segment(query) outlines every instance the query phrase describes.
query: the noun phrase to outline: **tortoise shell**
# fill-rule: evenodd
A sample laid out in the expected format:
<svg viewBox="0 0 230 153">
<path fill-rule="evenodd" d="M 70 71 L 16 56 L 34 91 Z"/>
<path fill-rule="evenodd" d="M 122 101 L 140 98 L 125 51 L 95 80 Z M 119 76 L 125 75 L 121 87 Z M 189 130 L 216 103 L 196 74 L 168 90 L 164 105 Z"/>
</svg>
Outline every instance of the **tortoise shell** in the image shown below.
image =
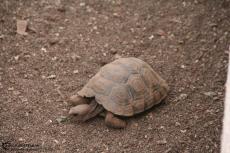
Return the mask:
<svg viewBox="0 0 230 153">
<path fill-rule="evenodd" d="M 96 101 L 100 104 L 107 110 L 117 115 L 124 116 L 130 116 L 144 111 L 161 102 L 161 100 L 165 98 L 168 92 L 169 88 L 166 82 L 152 69 L 150 65 L 141 60 L 136 58 L 131 57 L 129 58 L 121 58 L 114 61 L 102 67 L 96 75 L 90 79 L 88 83 L 77 93 L 83 97 L 95 97 Z"/>
</svg>

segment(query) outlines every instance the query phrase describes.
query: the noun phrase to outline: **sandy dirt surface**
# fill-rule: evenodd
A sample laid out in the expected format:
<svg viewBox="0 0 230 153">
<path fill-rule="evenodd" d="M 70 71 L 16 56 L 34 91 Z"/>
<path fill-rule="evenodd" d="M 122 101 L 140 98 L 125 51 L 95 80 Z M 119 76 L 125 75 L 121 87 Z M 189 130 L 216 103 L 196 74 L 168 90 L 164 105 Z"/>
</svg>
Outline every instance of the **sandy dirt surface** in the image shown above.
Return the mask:
<svg viewBox="0 0 230 153">
<path fill-rule="evenodd" d="M 41 152 L 70 153 L 74 152 L 85 153 L 117 153 L 122 152 L 131 153 L 218 153 L 220 148 L 220 138 L 222 126 L 224 90 L 226 75 L 228 56 L 227 52 L 230 38 L 230 0 L 224 0 L 142 0 L 67 0 L 20 0 L 16 1 L 1 0 L 0 7 L 0 140 L 2 144 L 0 152 L 9 152 L 10 143 L 12 152 L 20 152 L 17 147 L 11 147 L 19 144 L 34 144 L 34 151 Z M 149 63 L 170 85 L 170 93 L 166 100 L 160 105 L 142 114 L 126 119 L 128 125 L 126 129 L 120 130 L 110 129 L 105 126 L 103 118 L 97 117 L 85 123 L 80 123 L 74 120 L 69 120 L 59 123 L 62 116 L 67 116 L 69 107 L 65 102 L 65 98 L 75 93 L 97 72 L 102 65 L 112 61 L 118 56 L 125 57 L 135 56 Z M 19 18 L 28 21 L 27 35 L 16 34 L 16 22 Z M 23 152 L 29 152 L 24 146 Z M 30 145 L 30 152 L 33 152 Z"/>
</svg>

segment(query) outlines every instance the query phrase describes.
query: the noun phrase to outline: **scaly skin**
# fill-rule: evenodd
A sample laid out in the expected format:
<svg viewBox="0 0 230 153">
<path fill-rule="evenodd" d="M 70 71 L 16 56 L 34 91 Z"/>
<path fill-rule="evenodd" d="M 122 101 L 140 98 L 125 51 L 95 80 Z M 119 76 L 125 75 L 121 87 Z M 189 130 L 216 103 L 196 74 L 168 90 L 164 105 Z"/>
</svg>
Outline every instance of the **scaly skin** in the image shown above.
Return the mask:
<svg viewBox="0 0 230 153">
<path fill-rule="evenodd" d="M 88 119 L 93 117 L 101 113 L 103 113 L 103 108 L 96 103 L 95 99 L 90 100 L 77 95 L 73 95 L 72 97 L 71 95 L 69 102 L 75 106 L 70 109 L 69 114 L 72 115 L 77 115 L 82 116 L 83 120 L 82 118 L 83 121 L 88 120 Z M 108 127 L 117 128 L 125 128 L 126 126 L 126 122 L 123 120 L 117 117 L 112 113 L 108 111 L 106 111 L 105 119 L 105 123 Z"/>
</svg>

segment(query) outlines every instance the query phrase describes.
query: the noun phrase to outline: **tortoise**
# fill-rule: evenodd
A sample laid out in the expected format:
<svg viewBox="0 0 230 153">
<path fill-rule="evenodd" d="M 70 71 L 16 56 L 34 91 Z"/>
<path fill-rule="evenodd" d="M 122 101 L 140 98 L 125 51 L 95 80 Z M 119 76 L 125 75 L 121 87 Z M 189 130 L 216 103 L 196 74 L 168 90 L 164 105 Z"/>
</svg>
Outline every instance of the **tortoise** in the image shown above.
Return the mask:
<svg viewBox="0 0 230 153">
<path fill-rule="evenodd" d="M 110 127 L 117 128 L 123 128 L 126 126 L 126 122 L 123 120 L 122 116 L 129 117 L 142 112 L 161 102 L 167 95 L 169 88 L 165 80 L 160 77 L 147 63 L 137 58 L 131 57 L 126 58 L 120 58 L 114 61 L 103 66 L 95 76 L 91 78 L 85 86 L 79 91 L 74 95 L 69 98 L 69 102 L 75 106 L 70 108 L 69 115 L 75 115 L 80 116 L 80 120 L 85 121 L 100 114 L 104 112 L 105 120 L 105 124 Z"/>
</svg>

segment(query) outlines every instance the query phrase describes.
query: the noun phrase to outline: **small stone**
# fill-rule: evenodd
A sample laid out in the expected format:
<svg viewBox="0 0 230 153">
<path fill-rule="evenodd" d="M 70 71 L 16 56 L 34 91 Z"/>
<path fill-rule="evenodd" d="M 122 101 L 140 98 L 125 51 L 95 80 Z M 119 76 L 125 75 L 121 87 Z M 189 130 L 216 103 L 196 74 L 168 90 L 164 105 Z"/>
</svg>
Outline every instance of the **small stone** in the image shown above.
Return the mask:
<svg viewBox="0 0 230 153">
<path fill-rule="evenodd" d="M 186 133 L 188 131 L 186 130 L 181 130 L 180 129 L 181 133 Z"/>
<path fill-rule="evenodd" d="M 28 102 L 28 99 L 24 97 L 21 98 L 22 102 Z"/>
<path fill-rule="evenodd" d="M 156 32 L 157 35 L 162 36 L 166 36 L 166 34 L 162 29 L 158 29 Z"/>
<path fill-rule="evenodd" d="M 76 54 L 74 54 L 70 57 L 75 61 L 76 61 L 80 59 L 82 57 Z"/>
<path fill-rule="evenodd" d="M 21 138 L 19 138 L 19 141 L 25 141 L 25 139 Z"/>
<path fill-rule="evenodd" d="M 160 126 L 159 130 L 160 129 L 165 129 L 165 126 Z"/>
<path fill-rule="evenodd" d="M 54 45 L 58 43 L 59 39 L 58 41 L 58 38 L 52 38 L 54 39 L 50 39 L 49 42 L 50 45 Z"/>
<path fill-rule="evenodd" d="M 59 144 L 59 141 L 55 139 L 53 141 L 57 144 Z"/>
<path fill-rule="evenodd" d="M 67 117 L 65 116 L 61 116 L 56 119 L 56 120 L 58 123 L 62 123 L 67 121 Z"/>
<path fill-rule="evenodd" d="M 216 93 L 211 91 L 207 92 L 202 93 L 207 96 L 212 97 L 216 95 Z"/>
<path fill-rule="evenodd" d="M 84 2 L 81 2 L 79 5 L 82 7 L 86 5 Z"/>
<path fill-rule="evenodd" d="M 74 74 L 78 74 L 80 72 L 78 70 L 74 70 L 73 72 Z"/>
<path fill-rule="evenodd" d="M 187 94 L 183 93 L 181 94 L 180 95 L 178 99 L 180 100 L 183 100 L 187 98 L 189 96 Z"/>
<path fill-rule="evenodd" d="M 46 53 L 47 52 L 46 48 L 42 47 L 41 50 L 42 51 Z"/>
<path fill-rule="evenodd" d="M 64 138 L 62 141 L 62 143 L 63 145 L 66 141 Z"/>
<path fill-rule="evenodd" d="M 18 61 L 20 56 L 18 55 L 14 57 L 15 61 Z"/>
<path fill-rule="evenodd" d="M 151 37 L 150 35 L 148 39 L 151 40 L 154 38 L 154 35 L 151 35 Z"/>
<path fill-rule="evenodd" d="M 25 115 L 27 117 L 30 115 L 28 114 L 30 113 L 26 112 Z"/>
<path fill-rule="evenodd" d="M 43 75 L 42 74 L 41 78 L 44 79 L 47 77 Z"/>
<path fill-rule="evenodd" d="M 52 120 L 48 120 L 47 123 L 52 123 L 53 121 Z"/>
<path fill-rule="evenodd" d="M 113 13 L 114 18 L 115 17 L 119 17 L 119 14 L 117 13 Z"/>
<path fill-rule="evenodd" d="M 106 56 L 106 53 L 103 53 L 103 56 Z"/>
<path fill-rule="evenodd" d="M 8 90 L 9 91 L 13 91 L 15 89 L 13 87 L 9 87 Z"/>
<path fill-rule="evenodd" d="M 4 35 L 0 35 L 0 39 L 3 39 L 4 37 Z"/>
<path fill-rule="evenodd" d="M 186 2 L 185 1 L 183 2 L 182 3 L 184 7 L 186 6 Z"/>
<path fill-rule="evenodd" d="M 183 40 L 179 40 L 178 43 L 180 44 L 184 44 L 184 41 Z"/>
<path fill-rule="evenodd" d="M 185 65 L 181 65 L 181 68 L 184 69 L 187 67 Z"/>
<path fill-rule="evenodd" d="M 146 135 L 143 137 L 147 139 L 149 137 Z"/>
<path fill-rule="evenodd" d="M 51 59 L 52 61 L 56 61 L 57 59 L 56 55 L 55 57 L 52 57 Z"/>
<path fill-rule="evenodd" d="M 20 92 L 18 91 L 13 91 L 13 94 L 16 95 L 20 95 Z"/>
<path fill-rule="evenodd" d="M 53 74 L 53 75 L 48 76 L 45 78 L 50 79 L 55 79 L 56 77 L 57 76 Z"/>
<path fill-rule="evenodd" d="M 150 114 L 145 117 L 152 119 L 153 119 L 153 114 L 151 112 Z"/>
<path fill-rule="evenodd" d="M 181 125 L 178 121 L 177 123 L 176 121 L 175 126 L 181 126 Z"/>
<path fill-rule="evenodd" d="M 97 26 L 93 26 L 93 29 L 96 30 L 98 29 Z"/>
<path fill-rule="evenodd" d="M 158 145 L 162 145 L 167 144 L 167 142 L 165 138 L 162 140 L 158 140 L 157 143 Z"/>
<path fill-rule="evenodd" d="M 28 21 L 26 20 L 17 20 L 17 24 L 16 22 L 17 26 L 17 33 L 21 35 L 28 35 L 28 33 L 26 32 L 28 25 Z"/>
</svg>

